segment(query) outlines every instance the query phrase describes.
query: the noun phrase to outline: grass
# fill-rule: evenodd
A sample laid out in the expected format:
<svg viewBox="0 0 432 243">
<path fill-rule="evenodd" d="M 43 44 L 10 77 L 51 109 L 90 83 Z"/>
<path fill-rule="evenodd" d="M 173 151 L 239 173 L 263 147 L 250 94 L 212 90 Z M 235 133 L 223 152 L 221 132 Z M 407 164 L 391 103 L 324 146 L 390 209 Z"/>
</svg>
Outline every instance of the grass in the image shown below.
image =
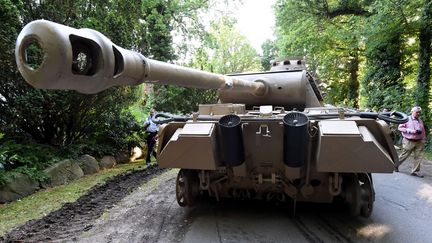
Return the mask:
<svg viewBox="0 0 432 243">
<path fill-rule="evenodd" d="M 96 185 L 104 182 L 108 179 L 124 172 L 135 169 L 145 168 L 145 160 L 137 160 L 136 163 L 119 165 L 114 168 L 102 171 L 96 174 L 83 177 L 69 184 L 47 189 L 41 190 L 20 200 L 6 204 L 0 206 L 0 236 L 2 236 L 12 229 L 23 224 L 32 219 L 39 219 L 60 208 L 63 204 L 76 201 L 79 197 L 83 195 L 91 188 Z"/>
</svg>

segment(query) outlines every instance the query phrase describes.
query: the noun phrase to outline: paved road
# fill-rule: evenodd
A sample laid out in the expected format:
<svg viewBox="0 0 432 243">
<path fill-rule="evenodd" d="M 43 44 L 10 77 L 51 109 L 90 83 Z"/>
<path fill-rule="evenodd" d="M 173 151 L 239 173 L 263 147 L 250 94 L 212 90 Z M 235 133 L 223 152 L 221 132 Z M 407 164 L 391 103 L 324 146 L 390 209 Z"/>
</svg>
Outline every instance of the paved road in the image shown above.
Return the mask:
<svg viewBox="0 0 432 243">
<path fill-rule="evenodd" d="M 290 215 L 290 208 L 255 204 L 241 202 L 228 204 L 223 206 L 215 204 L 209 204 L 196 208 L 193 212 L 193 222 L 185 236 L 184 242 L 432 242 L 432 181 L 430 177 L 424 178 L 414 177 L 404 173 L 396 173 L 392 174 L 373 174 L 376 196 L 374 211 L 369 219 L 351 217 L 333 206 L 323 205 L 299 205 L 295 218 Z"/>
<path fill-rule="evenodd" d="M 420 178 L 411 176 L 405 172 L 389 174 L 373 174 L 376 193 L 374 212 L 370 218 L 352 217 L 342 208 L 325 204 L 299 204 L 295 216 L 292 215 L 292 208 L 290 204 L 280 205 L 243 201 L 219 203 L 213 202 L 204 202 L 193 208 L 182 208 L 177 205 L 175 198 L 175 183 L 176 171 L 171 171 L 159 176 L 156 181 L 151 181 L 132 193 L 103 215 L 96 222 L 92 222 L 92 228 L 74 239 L 79 242 L 197 242 L 217 242 L 353 242 L 432 242 L 432 177 Z"/>
</svg>

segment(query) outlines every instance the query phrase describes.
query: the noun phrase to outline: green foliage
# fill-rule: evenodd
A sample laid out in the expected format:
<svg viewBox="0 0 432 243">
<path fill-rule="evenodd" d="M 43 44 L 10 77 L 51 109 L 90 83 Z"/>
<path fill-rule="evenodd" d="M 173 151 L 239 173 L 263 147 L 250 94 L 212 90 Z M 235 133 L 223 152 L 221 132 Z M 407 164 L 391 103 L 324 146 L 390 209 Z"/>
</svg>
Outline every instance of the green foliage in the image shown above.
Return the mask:
<svg viewBox="0 0 432 243">
<path fill-rule="evenodd" d="M 198 21 L 183 24 L 195 16 L 199 9 L 206 8 L 209 1 L 199 0 L 175 1 L 154 0 L 148 1 L 116 0 L 112 1 L 92 0 L 64 1 L 22 1 L 0 0 L 0 15 L 3 19 L 0 23 L 0 87 L 0 123 L 2 140 L 14 141 L 1 146 L 1 173 L 11 175 L 20 171 L 37 177 L 42 169 L 47 167 L 57 157 L 76 157 L 85 153 L 99 157 L 120 150 L 126 150 L 131 142 L 141 142 L 143 138 L 143 130 L 137 117 L 143 114 L 135 109 L 135 116 L 131 115 L 130 106 L 143 104 L 142 89 L 135 87 L 122 87 L 112 88 L 95 95 L 85 95 L 70 91 L 37 90 L 31 87 L 22 79 L 15 65 L 14 48 L 16 38 L 19 31 L 25 24 L 36 19 L 45 19 L 79 28 L 87 27 L 98 30 L 120 46 L 138 51 L 147 56 L 167 61 L 176 57 L 172 43 L 172 33 L 175 28 L 194 26 L 199 26 Z M 41 58 L 39 46 L 35 45 L 31 47 L 32 56 L 37 64 Z"/>
<path fill-rule="evenodd" d="M 72 144 L 58 148 L 47 145 L 34 143 L 26 143 L 9 140 L 1 144 L 0 149 L 0 185 L 6 182 L 9 178 L 13 177 L 18 173 L 24 173 L 37 180 L 43 180 L 45 177 L 43 170 L 52 164 L 64 158 L 76 158 L 83 154 L 89 154 L 99 158 L 105 155 L 114 155 L 117 151 L 122 150 L 127 151 L 129 145 L 139 143 L 144 140 L 145 130 L 139 122 L 137 122 L 131 114 L 127 112 L 122 112 L 119 117 L 113 116 L 105 116 L 105 119 L 95 131 L 93 135 Z"/>
<path fill-rule="evenodd" d="M 405 93 L 402 74 L 403 68 L 402 62 L 404 53 L 401 51 L 403 46 L 403 36 L 405 28 L 404 23 L 401 21 L 400 14 L 397 10 L 381 5 L 383 10 L 368 19 L 369 24 L 375 27 L 366 34 L 366 51 L 365 55 L 367 59 L 364 79 L 362 81 L 362 95 L 368 98 L 363 105 L 376 110 L 383 107 L 406 110 L 406 105 L 410 106 L 413 103 L 405 103 L 401 102 Z"/>
<path fill-rule="evenodd" d="M 359 98 L 358 89 L 361 53 L 364 48 L 362 40 L 362 30 L 364 23 L 363 18 L 353 14 L 342 14 L 351 9 L 354 2 L 346 1 L 342 5 L 338 5 L 335 1 L 325 1 L 327 5 L 320 1 L 303 1 L 281 0 L 276 3 L 277 39 L 276 43 L 281 57 L 304 57 L 311 71 L 318 74 L 323 83 L 323 87 L 326 94 L 326 102 L 346 106 L 352 106 L 357 107 Z M 341 10 L 340 15 L 336 15 L 337 10 Z"/>
<path fill-rule="evenodd" d="M 97 129 L 95 129 L 91 136 L 88 137 L 61 149 L 60 152 L 63 157 L 70 157 L 75 158 L 83 154 L 89 154 L 98 158 L 100 158 L 105 155 L 114 155 L 118 150 L 127 151 L 130 145 L 131 144 L 142 143 L 145 135 L 145 130 L 143 127 L 143 123 L 136 119 L 127 109 L 122 112 L 116 113 L 107 113 L 104 118 L 103 122 L 99 122 Z"/>
<path fill-rule="evenodd" d="M 105 155 L 114 155 L 117 150 L 119 149 L 104 143 L 97 143 L 94 141 L 87 141 L 84 143 L 75 143 L 70 145 L 63 148 L 58 151 L 59 156 L 63 158 L 77 158 L 82 155 L 84 154 L 88 154 L 93 156 L 96 158 L 100 158 L 104 156 Z"/>
<path fill-rule="evenodd" d="M 278 49 L 275 42 L 269 39 L 265 41 L 261 46 L 263 52 L 263 56 L 261 58 L 261 65 L 263 70 L 266 71 L 270 70 L 271 66 L 271 61 L 277 59 L 279 54 L 278 53 Z"/>
<path fill-rule="evenodd" d="M 405 111 L 416 103 L 421 103 L 423 107 L 429 107 L 429 87 L 430 77 L 427 73 L 427 68 L 419 71 L 418 80 L 425 76 L 418 84 L 414 83 L 419 63 L 424 63 L 423 67 L 430 67 L 429 54 L 422 55 L 428 48 L 418 46 L 418 39 L 428 30 L 419 28 L 431 25 L 426 19 L 428 8 L 427 2 L 402 0 L 392 1 L 339 1 L 333 0 L 321 1 L 317 0 L 307 1 L 279 0 L 276 4 L 276 21 L 277 39 L 276 43 L 281 56 L 304 56 L 309 64 L 309 69 L 319 74 L 326 96 L 325 101 L 334 105 L 361 107 L 377 110 L 383 107 Z M 424 45 L 430 48 L 430 43 Z"/>
<path fill-rule="evenodd" d="M 142 5 L 143 13 L 145 17 L 144 28 L 147 29 L 146 38 L 143 39 L 141 43 L 141 47 L 144 51 L 144 55 L 148 56 L 155 59 L 162 61 L 168 61 L 174 59 L 174 51 L 171 44 L 172 43 L 172 39 L 171 35 L 172 27 L 170 24 L 172 17 L 171 17 L 174 11 L 173 6 L 174 2 L 156 1 L 144 1 Z"/>
<path fill-rule="evenodd" d="M 143 138 L 145 134 L 145 130 L 143 127 L 143 123 L 139 123 L 129 112 L 120 113 L 120 117 L 110 117 L 110 119 L 107 119 L 105 123 L 105 129 L 107 130 L 102 130 L 101 136 L 96 136 L 95 139 L 96 142 L 110 145 L 114 148 L 126 150 L 130 144 L 135 142 L 139 143 Z"/>
<path fill-rule="evenodd" d="M 55 151 L 52 147 L 45 145 L 26 143 L 17 143 L 13 140 L 9 140 L 9 141 L 2 143 L 0 149 L 0 162 L 6 170 L 9 169 L 13 169 L 25 165 L 34 165 L 38 169 L 44 168 L 44 164 L 53 162 L 56 158 Z"/>
<path fill-rule="evenodd" d="M 248 41 L 245 36 L 243 36 L 234 28 L 235 20 L 228 17 L 222 17 L 222 18 L 212 23 L 209 32 L 208 39 L 203 44 L 204 51 L 206 52 L 209 59 L 204 61 L 208 63 L 203 66 L 209 66 L 212 72 L 221 73 L 221 74 L 236 73 L 248 71 L 259 71 L 261 67 L 259 57 L 257 52 Z M 199 63 L 200 66 L 204 64 Z"/>
<path fill-rule="evenodd" d="M 432 28 L 432 1 L 426 1 L 422 9 L 419 21 L 419 46 L 418 50 L 419 62 L 417 76 L 416 101 L 417 104 L 424 108 L 429 107 L 430 97 L 429 98 L 430 92 L 431 68 L 430 66 L 431 56 Z M 425 109 L 422 116 L 427 126 L 430 127 L 432 126 L 432 120 L 431 122 L 432 115 L 429 109 Z"/>
<path fill-rule="evenodd" d="M 96 95 L 82 95 L 74 92 L 37 90 L 30 87 L 24 82 L 16 70 L 13 52 L 17 32 L 23 25 L 32 20 L 42 18 L 59 22 L 80 28 L 85 27 L 93 28 L 103 33 L 113 41 L 123 47 L 137 50 L 150 57 L 166 61 L 175 59 L 171 34 L 174 25 L 180 25 L 187 17 L 191 17 L 198 9 L 207 7 L 207 2 L 199 0 L 181 1 L 173 1 L 169 2 L 158 0 L 141 2 L 133 1 L 90 1 L 86 0 L 61 2 L 26 2 L 22 4 L 4 0 L 0 10 L 3 14 L 1 30 L 11 30 L 4 33 L 1 43 L 4 50 L 11 50 L 5 52 L 0 60 L 5 60 L 0 69 L 1 74 L 0 91 L 0 124 L 5 127 L 4 132 L 10 137 L 30 138 L 39 143 L 45 143 L 61 147 L 67 146 L 95 136 L 99 137 L 103 136 L 101 130 L 108 131 L 102 121 L 117 119 L 124 117 L 119 115 L 130 105 L 141 101 L 135 88 L 113 88 Z"/>
<path fill-rule="evenodd" d="M 10 17 L 3 22 L 1 27 L 15 26 L 15 30 L 10 32 L 7 40 L 1 43 L 8 46 L 11 52 L 6 52 L 3 60 L 7 60 L 7 64 L 2 65 L 1 70 L 8 72 L 1 76 L 0 89 L 1 105 L 0 114 L 0 122 L 7 137 L 26 139 L 30 138 L 36 142 L 48 144 L 59 147 L 63 147 L 84 139 L 90 138 L 100 130 L 100 121 L 106 120 L 108 116 L 116 116 L 130 104 L 138 98 L 134 88 L 113 88 L 96 95 L 83 95 L 68 91 L 54 91 L 38 90 L 30 87 L 25 83 L 17 72 L 14 62 L 13 48 L 18 30 L 21 26 L 34 19 L 43 18 L 81 27 L 85 25 L 92 27 L 105 27 L 101 30 L 107 30 L 106 34 L 116 42 L 126 47 L 138 46 L 137 41 L 131 38 L 129 32 L 122 31 L 131 31 L 137 27 L 139 13 L 125 8 L 126 1 L 116 1 L 107 3 L 94 1 L 95 8 L 91 7 L 86 1 L 44 2 L 39 3 L 27 2 L 22 5 L 9 3 L 15 10 L 6 9 Z M 137 9 L 141 9 L 141 4 L 135 3 Z M 69 11 L 59 11 L 65 8 Z M 107 8 L 111 11 L 103 11 Z M 10 65 L 14 68 L 6 68 Z"/>
<path fill-rule="evenodd" d="M 153 98 L 155 102 L 153 107 L 158 111 L 163 111 L 172 113 L 176 114 L 179 113 L 186 114 L 197 111 L 199 104 L 216 103 L 217 92 L 214 90 L 206 90 L 189 88 L 166 86 L 160 86 L 150 94 Z"/>
<path fill-rule="evenodd" d="M 145 39 L 143 45 L 152 46 L 148 53 L 144 52 L 145 55 L 160 61 L 173 61 L 177 56 L 173 49 L 171 33 L 175 31 L 183 34 L 183 39 L 190 39 L 196 36 L 201 37 L 204 32 L 204 27 L 198 18 L 200 10 L 207 9 L 209 5 L 209 1 L 199 0 L 190 0 L 188 1 L 147 1 L 142 4 L 147 9 L 151 10 L 145 14 L 147 14 L 145 25 L 152 24 L 153 28 L 146 27 L 150 38 Z M 177 113 L 189 113 L 196 110 L 198 105 L 202 99 L 215 99 L 209 92 L 192 89 L 169 86 L 151 86 L 151 92 L 147 93 L 145 108 L 147 112 L 152 108 L 156 108 L 156 110 Z M 187 52 L 188 47 L 185 40 L 179 47 L 178 52 Z"/>
</svg>

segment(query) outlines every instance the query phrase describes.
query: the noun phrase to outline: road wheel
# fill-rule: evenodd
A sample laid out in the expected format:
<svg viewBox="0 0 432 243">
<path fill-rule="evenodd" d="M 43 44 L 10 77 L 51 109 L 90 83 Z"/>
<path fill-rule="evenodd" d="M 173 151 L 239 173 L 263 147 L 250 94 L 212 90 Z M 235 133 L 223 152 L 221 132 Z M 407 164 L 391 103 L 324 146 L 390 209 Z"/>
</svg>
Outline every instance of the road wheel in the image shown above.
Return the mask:
<svg viewBox="0 0 432 243">
<path fill-rule="evenodd" d="M 193 205 L 198 194 L 199 188 L 199 181 L 197 173 L 193 170 L 181 169 L 178 174 L 176 182 L 176 197 L 178 204 L 182 207 L 189 206 L 193 206 Z"/>
</svg>

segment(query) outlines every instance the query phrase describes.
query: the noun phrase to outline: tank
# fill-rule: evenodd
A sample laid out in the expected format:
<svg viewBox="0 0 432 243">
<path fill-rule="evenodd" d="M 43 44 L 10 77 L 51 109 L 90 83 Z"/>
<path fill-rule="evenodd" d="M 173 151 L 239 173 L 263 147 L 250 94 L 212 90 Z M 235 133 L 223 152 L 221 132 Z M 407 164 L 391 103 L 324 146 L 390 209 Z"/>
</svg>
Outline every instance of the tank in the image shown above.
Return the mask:
<svg viewBox="0 0 432 243">
<path fill-rule="evenodd" d="M 176 184 L 176 198 L 180 206 L 192 206 L 200 196 L 208 196 L 219 201 L 227 198 L 267 200 L 285 202 L 312 202 L 321 203 L 344 202 L 351 214 L 367 217 L 372 213 L 375 194 L 373 186 L 372 173 L 392 173 L 398 156 L 393 145 L 389 123 L 405 123 L 408 116 L 399 112 L 376 113 L 355 111 L 350 109 L 323 105 L 323 99 L 315 78 L 307 71 L 303 59 L 292 60 L 286 59 L 273 61 L 271 71 L 225 75 L 202 71 L 149 59 L 139 53 L 119 47 L 99 32 L 89 29 L 76 29 L 44 20 L 37 20 L 25 26 L 18 37 L 16 45 L 16 61 L 19 70 L 27 82 L 36 88 L 74 90 L 83 93 L 96 93 L 113 86 L 148 83 L 218 90 L 220 101 L 216 104 L 201 104 L 198 109 L 189 116 L 177 117 L 165 114 L 156 114 L 156 120 L 160 125 L 157 164 L 163 168 L 179 168 Z M 34 66 L 27 54 L 35 46 L 40 47 L 41 58 Z"/>
</svg>

